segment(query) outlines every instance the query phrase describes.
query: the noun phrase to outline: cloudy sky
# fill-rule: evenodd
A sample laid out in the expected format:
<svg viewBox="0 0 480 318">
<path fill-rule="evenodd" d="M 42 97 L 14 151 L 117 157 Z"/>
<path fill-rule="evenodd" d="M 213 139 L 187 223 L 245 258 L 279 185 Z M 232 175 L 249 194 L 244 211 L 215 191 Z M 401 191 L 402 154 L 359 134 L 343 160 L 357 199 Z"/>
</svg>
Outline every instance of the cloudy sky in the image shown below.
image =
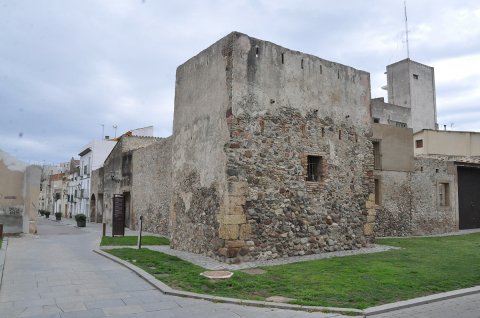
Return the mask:
<svg viewBox="0 0 480 318">
<path fill-rule="evenodd" d="M 206 0 L 202 1 L 118 0 L 0 0 L 0 148 L 22 160 L 34 163 L 66 161 L 78 154 L 83 146 L 93 139 L 101 139 L 103 123 L 106 135 L 114 136 L 114 124 L 118 127 L 117 134 L 139 127 L 155 125 L 155 136 L 169 136 L 172 128 L 175 75 L 176 67 L 233 30 L 287 47 L 370 72 L 372 79 L 372 97 L 384 96 L 386 92 L 379 88 L 386 84 L 385 66 L 406 57 L 403 0 L 337 0 Z M 419 62 L 435 67 L 437 96 L 438 122 L 452 129 L 480 131 L 480 2 L 476 0 L 411 0 L 407 2 L 410 36 L 410 57 Z"/>
</svg>

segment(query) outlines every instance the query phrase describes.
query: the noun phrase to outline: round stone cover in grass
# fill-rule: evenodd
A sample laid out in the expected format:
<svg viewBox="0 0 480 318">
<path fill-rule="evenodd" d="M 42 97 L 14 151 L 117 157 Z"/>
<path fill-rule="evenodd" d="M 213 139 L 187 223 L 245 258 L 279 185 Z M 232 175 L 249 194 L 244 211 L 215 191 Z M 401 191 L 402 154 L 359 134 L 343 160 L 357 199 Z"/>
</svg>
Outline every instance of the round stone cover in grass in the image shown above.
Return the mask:
<svg viewBox="0 0 480 318">
<path fill-rule="evenodd" d="M 207 278 L 216 280 L 232 278 L 233 272 L 227 271 L 206 271 L 199 274 Z"/>
</svg>

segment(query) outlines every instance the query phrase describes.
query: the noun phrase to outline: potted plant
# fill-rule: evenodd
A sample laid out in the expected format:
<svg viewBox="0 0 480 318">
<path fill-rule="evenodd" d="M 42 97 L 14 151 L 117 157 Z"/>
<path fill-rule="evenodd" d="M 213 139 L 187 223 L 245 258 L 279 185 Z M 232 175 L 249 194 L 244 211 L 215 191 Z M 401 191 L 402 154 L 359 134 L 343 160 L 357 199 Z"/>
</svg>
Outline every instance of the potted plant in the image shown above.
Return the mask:
<svg viewBox="0 0 480 318">
<path fill-rule="evenodd" d="M 40 208 L 39 212 L 41 216 L 44 216 L 45 212 L 45 210 L 41 209 Z"/>
<path fill-rule="evenodd" d="M 51 211 L 44 211 L 44 214 L 46 218 L 49 218 L 50 212 Z"/>
<path fill-rule="evenodd" d="M 86 215 L 84 214 L 76 214 L 75 217 L 75 219 L 77 223 L 77 227 L 85 227 L 86 225 Z"/>
<path fill-rule="evenodd" d="M 56 212 L 55 215 L 56 220 L 59 221 L 61 220 L 62 213 L 60 212 Z"/>
</svg>

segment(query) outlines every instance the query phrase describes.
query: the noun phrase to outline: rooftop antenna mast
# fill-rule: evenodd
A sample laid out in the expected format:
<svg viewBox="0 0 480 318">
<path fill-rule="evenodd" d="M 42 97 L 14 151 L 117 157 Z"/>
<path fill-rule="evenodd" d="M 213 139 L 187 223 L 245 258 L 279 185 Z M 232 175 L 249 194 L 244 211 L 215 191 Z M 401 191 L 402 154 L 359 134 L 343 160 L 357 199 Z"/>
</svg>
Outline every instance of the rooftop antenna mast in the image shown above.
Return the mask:
<svg viewBox="0 0 480 318">
<path fill-rule="evenodd" d="M 407 58 L 411 57 L 410 56 L 409 51 L 409 33 L 408 26 L 407 11 L 406 0 L 404 0 L 404 6 L 405 24 L 406 42 L 407 54 Z"/>
<path fill-rule="evenodd" d="M 115 137 L 116 139 L 117 131 L 118 126 L 117 125 L 113 125 L 113 127 L 115 131 Z"/>
</svg>

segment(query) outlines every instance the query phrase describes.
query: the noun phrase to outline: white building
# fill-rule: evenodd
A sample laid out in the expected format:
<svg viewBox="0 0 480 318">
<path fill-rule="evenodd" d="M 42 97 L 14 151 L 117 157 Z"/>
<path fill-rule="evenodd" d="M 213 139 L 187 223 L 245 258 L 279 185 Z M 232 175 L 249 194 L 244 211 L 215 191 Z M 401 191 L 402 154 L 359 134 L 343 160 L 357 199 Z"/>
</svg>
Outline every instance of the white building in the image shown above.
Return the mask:
<svg viewBox="0 0 480 318">
<path fill-rule="evenodd" d="M 72 211 L 72 215 L 81 213 L 88 216 L 90 212 L 89 202 L 90 200 L 91 178 L 91 172 L 103 166 L 104 161 L 116 144 L 116 140 L 109 139 L 97 140 L 92 141 L 82 148 L 82 150 L 79 154 L 80 158 L 80 162 L 78 179 L 79 189 L 70 189 L 74 192 L 77 190 L 77 195 L 73 197 L 76 201 L 76 211 Z"/>
</svg>

